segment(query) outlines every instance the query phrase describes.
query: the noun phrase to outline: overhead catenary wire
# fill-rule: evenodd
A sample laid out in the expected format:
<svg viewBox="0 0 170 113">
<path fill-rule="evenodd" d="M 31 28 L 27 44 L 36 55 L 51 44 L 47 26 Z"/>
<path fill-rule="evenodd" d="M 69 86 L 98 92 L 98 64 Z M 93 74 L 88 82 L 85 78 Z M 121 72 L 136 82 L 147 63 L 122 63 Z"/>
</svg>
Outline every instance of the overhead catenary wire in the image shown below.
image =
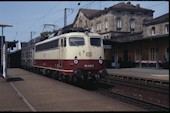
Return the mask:
<svg viewBox="0 0 170 113">
<path fill-rule="evenodd" d="M 24 22 L 35 21 L 48 17 L 46 16 L 50 16 L 51 15 L 46 15 L 55 8 L 58 4 L 56 4 L 52 7 L 45 13 L 44 14 L 43 16 L 35 18 L 29 20 L 21 21 Z M 166 3 L 165 2 L 161 2 L 161 3 L 154 5 L 148 7 L 148 8 L 155 7 L 162 4 L 162 3 Z M 88 3 L 82 7 L 82 8 L 92 4 L 92 3 L 96 1 L 92 1 Z M 61 17 L 61 18 L 55 21 L 54 23 L 59 22 L 65 17 Z M 71 15 L 71 14 L 76 12 L 78 10 L 80 9 L 78 9 L 69 14 L 67 16 Z M 56 12 L 61 11 L 64 9 L 61 9 Z M 35 22 L 31 25 L 31 26 L 35 25 Z M 93 6 L 96 5 L 95 3 Z M 31 28 L 30 26 L 29 30 Z M 101 2 L 100 0 L 99 2 Z M 56 13 L 55 11 L 54 13 Z M 114 1 L 113 0 L 113 2 L 114 2 Z M 58 3 L 58 2 L 57 1 L 57 3 Z M 102 6 L 103 8 L 103 5 Z M 17 24 L 18 24 L 18 23 L 17 22 Z"/>
<path fill-rule="evenodd" d="M 89 2 L 83 6 L 81 8 L 88 8 L 91 4 L 95 2 L 96 1 L 91 1 L 93 2 Z M 64 20 L 64 16 L 62 17 L 57 20 L 53 22 L 54 24 L 58 23 L 62 20 Z M 79 9 L 77 9 L 72 12 L 68 14 L 67 13 L 67 17 L 68 17 L 72 14 L 78 11 L 80 8 L 77 8 Z M 160 3 L 149 7 L 154 7 L 163 3 L 165 2 Z M 100 5 L 100 9 L 103 9 L 101 7 L 105 6 L 103 5 L 101 5 L 101 1 L 99 1 Z M 54 7 L 50 9 L 46 14 L 51 11 Z M 114 2 L 114 1 L 113 0 L 113 2 Z M 55 4 L 55 6 L 56 6 L 56 5 Z M 69 22 L 70 22 L 70 21 L 69 20 Z"/>
<path fill-rule="evenodd" d="M 31 26 L 26 29 L 25 32 L 26 34 L 27 32 L 28 31 L 32 28 L 36 26 L 39 22 L 40 20 L 45 19 L 51 15 L 49 14 L 53 14 L 59 11 L 63 11 L 63 9 L 58 10 L 55 12 L 53 12 L 54 8 L 59 4 L 56 4 L 54 5 L 50 8 L 48 8 L 50 9 L 46 11 L 48 12 L 45 12 L 43 16 L 36 18 L 26 20 L 25 22 L 33 22 L 33 24 L 31 24 Z M 89 2 L 80 8 L 82 8 L 89 7 L 93 7 L 98 4 L 96 2 L 96 1 L 91 1 Z M 151 8 L 156 7 L 166 2 L 159 2 L 161 3 L 150 5 L 152 6 L 146 7 L 144 8 Z M 56 24 L 61 23 L 62 20 L 65 20 L 63 19 L 64 17 L 64 16 L 60 18 L 54 22 Z M 67 14 L 68 17 L 72 15 L 73 16 L 72 14 L 77 12 L 79 9 L 79 8 L 77 9 L 76 9 L 72 12 Z M 24 31 L 17 31 L 17 33 L 18 37 L 20 33 L 24 33 Z M 105 5 L 106 4 L 101 4 L 101 10 Z M 68 22 L 72 21 L 73 20 L 69 20 Z M 96 3 L 96 4 L 91 4 L 94 3 L 95 2 Z M 106 5 L 109 4 L 108 2 Z M 42 22 L 43 24 L 45 23 L 43 22 Z M 114 0 L 113 2 L 115 2 Z"/>
<path fill-rule="evenodd" d="M 96 1 L 91 1 L 93 2 L 90 2 L 81 7 L 82 8 L 88 8 L 89 6 L 90 5 Z M 79 8 L 75 10 L 69 14 L 67 14 L 67 17 L 76 12 L 81 8 Z M 59 21 L 64 20 L 64 16 L 62 17 L 56 21 L 52 23 L 61 22 Z M 69 20 L 69 22 L 70 22 L 70 21 Z"/>
<path fill-rule="evenodd" d="M 20 24 L 24 22 L 29 22 L 30 21 L 34 23 L 32 24 L 31 25 L 31 26 L 24 31 L 26 31 L 30 30 L 30 29 L 36 25 L 37 25 L 38 22 L 36 21 L 40 21 L 42 19 L 44 25 L 44 18 L 48 16 L 49 16 L 51 15 L 46 15 L 55 8 L 58 4 L 58 1 L 57 4 L 56 4 L 52 7 L 45 13 L 44 14 L 44 15 L 37 18 L 34 18 L 29 20 L 23 21 L 19 23 L 15 23 L 18 24 Z M 62 10 L 61 9 L 59 10 L 58 11 L 58 12 Z M 56 13 L 56 12 L 55 11 L 55 13 Z M 16 26 L 17 26 L 17 25 L 16 24 Z"/>
</svg>

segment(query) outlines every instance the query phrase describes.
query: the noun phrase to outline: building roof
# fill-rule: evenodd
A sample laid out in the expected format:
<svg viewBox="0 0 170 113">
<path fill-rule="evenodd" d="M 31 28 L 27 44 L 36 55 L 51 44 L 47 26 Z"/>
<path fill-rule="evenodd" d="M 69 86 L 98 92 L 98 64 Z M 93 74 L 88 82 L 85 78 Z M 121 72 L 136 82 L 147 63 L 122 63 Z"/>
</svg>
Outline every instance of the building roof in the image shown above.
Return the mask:
<svg viewBox="0 0 170 113">
<path fill-rule="evenodd" d="M 143 24 L 147 26 L 150 25 L 152 25 L 165 22 L 169 22 L 169 13 L 167 13 L 165 14 L 151 20 L 147 21 L 146 20 Z"/>
<path fill-rule="evenodd" d="M 95 14 L 95 13 L 100 12 L 100 10 L 90 9 L 85 9 L 81 8 L 80 11 L 88 18 L 89 18 Z"/>
<path fill-rule="evenodd" d="M 79 9 L 79 10 L 77 14 L 75 19 L 74 20 L 73 25 L 74 25 L 77 19 L 80 12 L 81 12 L 88 18 L 89 18 L 93 15 L 98 12 L 100 12 L 100 10 L 90 9 L 86 9 L 83 8 Z"/>
<path fill-rule="evenodd" d="M 106 44 L 121 43 L 125 43 L 137 41 L 152 40 L 161 39 L 165 38 L 169 38 L 169 34 L 167 34 L 152 36 L 144 37 L 142 34 L 142 32 L 138 32 L 138 33 L 129 34 L 120 36 L 118 37 L 114 37 L 114 39 L 104 39 L 104 43 Z"/>
<path fill-rule="evenodd" d="M 149 9 L 142 8 L 141 9 L 140 4 L 135 5 L 137 6 L 132 5 L 130 2 L 126 3 L 122 2 L 120 3 L 119 3 L 108 8 L 105 8 L 104 10 L 97 12 L 93 15 L 91 15 L 90 19 L 94 18 L 92 17 L 100 16 L 101 14 L 105 14 L 109 11 L 113 10 L 114 11 L 129 11 L 140 12 L 149 13 L 153 14 L 154 11 Z"/>
<path fill-rule="evenodd" d="M 74 24 L 77 19 L 80 12 L 81 12 L 89 19 L 94 19 L 92 18 L 102 15 L 100 14 L 105 14 L 110 11 L 112 10 L 117 11 L 127 11 L 142 12 L 149 13 L 153 14 L 154 11 L 149 9 L 142 8 L 141 9 L 140 4 L 135 5 L 137 6 L 132 5 L 130 2 L 126 3 L 123 2 L 119 3 L 108 8 L 105 8 L 104 10 L 88 9 L 81 8 L 77 14 L 77 15 L 74 22 L 73 22 Z"/>
<path fill-rule="evenodd" d="M 138 4 L 135 6 L 129 2 L 127 3 L 122 2 L 120 3 L 119 3 L 109 8 L 112 8 L 117 9 L 115 8 L 123 10 L 125 9 L 132 10 L 144 11 L 155 12 L 153 10 L 142 8 L 141 9 L 140 4 Z"/>
</svg>

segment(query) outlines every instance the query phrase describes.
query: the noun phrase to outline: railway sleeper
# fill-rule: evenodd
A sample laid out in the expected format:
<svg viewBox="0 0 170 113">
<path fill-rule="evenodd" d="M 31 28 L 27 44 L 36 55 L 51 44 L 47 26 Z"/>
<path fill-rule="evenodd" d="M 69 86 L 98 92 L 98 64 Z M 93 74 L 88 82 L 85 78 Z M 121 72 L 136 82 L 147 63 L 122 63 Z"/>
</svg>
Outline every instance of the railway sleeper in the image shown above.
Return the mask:
<svg viewBox="0 0 170 113">
<path fill-rule="evenodd" d="M 161 82 L 159 81 L 154 81 L 154 85 L 156 85 L 161 86 Z"/>
<path fill-rule="evenodd" d="M 162 86 L 169 87 L 169 82 L 162 82 Z"/>
</svg>

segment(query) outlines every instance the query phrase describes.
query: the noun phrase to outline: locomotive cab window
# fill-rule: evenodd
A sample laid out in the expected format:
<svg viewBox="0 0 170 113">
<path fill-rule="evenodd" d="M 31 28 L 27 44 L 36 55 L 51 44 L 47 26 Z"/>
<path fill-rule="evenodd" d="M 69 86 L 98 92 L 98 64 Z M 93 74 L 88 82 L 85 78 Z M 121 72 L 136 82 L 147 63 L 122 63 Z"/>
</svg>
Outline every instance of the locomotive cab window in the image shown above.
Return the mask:
<svg viewBox="0 0 170 113">
<path fill-rule="evenodd" d="M 99 38 L 90 38 L 90 44 L 93 46 L 101 46 L 101 39 Z"/>
<path fill-rule="evenodd" d="M 72 46 L 80 46 L 85 45 L 84 38 L 82 37 L 70 37 L 69 40 L 69 45 Z"/>
</svg>

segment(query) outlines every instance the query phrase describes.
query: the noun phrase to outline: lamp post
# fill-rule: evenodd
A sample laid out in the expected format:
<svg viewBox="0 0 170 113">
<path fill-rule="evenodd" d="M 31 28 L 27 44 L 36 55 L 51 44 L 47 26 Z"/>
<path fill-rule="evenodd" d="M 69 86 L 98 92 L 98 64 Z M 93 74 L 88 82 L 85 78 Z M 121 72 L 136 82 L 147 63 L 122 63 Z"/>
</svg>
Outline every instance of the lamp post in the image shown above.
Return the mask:
<svg viewBox="0 0 170 113">
<path fill-rule="evenodd" d="M 3 65 L 3 53 L 4 51 L 3 51 L 3 47 L 4 47 L 4 40 L 5 40 L 5 38 L 3 39 L 4 36 L 3 36 L 3 30 L 5 27 L 12 27 L 13 25 L 9 25 L 9 24 L 0 24 L 0 26 L 2 28 L 2 36 L 1 36 L 1 71 L 3 75 L 6 78 L 6 73 L 7 73 L 7 60 L 6 60 L 7 58 L 4 58 L 5 61 L 4 62 L 5 62 L 5 66 Z M 3 72 L 3 68 L 5 71 Z M 6 49 L 5 47 L 4 49 Z M 4 55 L 6 55 L 4 54 Z M 6 50 L 5 50 L 6 51 Z M 5 52 L 6 53 L 6 52 Z M 6 56 L 7 57 L 7 56 Z M 4 75 L 5 75 L 5 76 Z"/>
</svg>

